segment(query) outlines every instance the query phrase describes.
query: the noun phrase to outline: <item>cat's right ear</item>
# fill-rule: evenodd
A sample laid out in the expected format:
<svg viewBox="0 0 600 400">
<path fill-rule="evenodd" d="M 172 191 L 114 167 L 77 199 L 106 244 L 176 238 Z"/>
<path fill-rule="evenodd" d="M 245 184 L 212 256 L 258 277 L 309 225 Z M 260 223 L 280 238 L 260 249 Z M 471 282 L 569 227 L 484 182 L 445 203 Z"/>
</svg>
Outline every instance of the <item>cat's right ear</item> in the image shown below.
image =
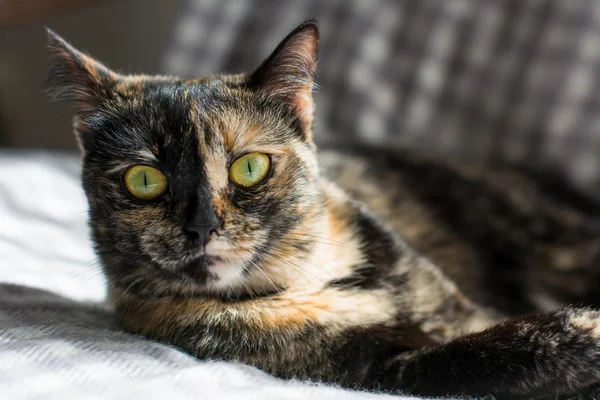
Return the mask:
<svg viewBox="0 0 600 400">
<path fill-rule="evenodd" d="M 81 153 L 85 153 L 86 143 L 92 140 L 95 135 L 87 123 L 87 119 L 103 100 L 110 97 L 114 86 L 121 76 L 94 59 L 73 47 L 57 34 L 51 30 L 47 28 L 48 44 L 51 54 L 50 68 L 47 83 L 47 90 L 53 99 L 70 101 L 76 106 L 73 124 L 74 131 Z"/>
<path fill-rule="evenodd" d="M 119 75 L 91 57 L 76 49 L 51 30 L 47 28 L 48 44 L 51 54 L 50 68 L 47 83 L 48 92 L 54 99 L 74 101 L 76 105 L 78 114 L 84 114 L 98 106 L 99 102 L 109 96 L 114 83 L 119 79 Z"/>
</svg>

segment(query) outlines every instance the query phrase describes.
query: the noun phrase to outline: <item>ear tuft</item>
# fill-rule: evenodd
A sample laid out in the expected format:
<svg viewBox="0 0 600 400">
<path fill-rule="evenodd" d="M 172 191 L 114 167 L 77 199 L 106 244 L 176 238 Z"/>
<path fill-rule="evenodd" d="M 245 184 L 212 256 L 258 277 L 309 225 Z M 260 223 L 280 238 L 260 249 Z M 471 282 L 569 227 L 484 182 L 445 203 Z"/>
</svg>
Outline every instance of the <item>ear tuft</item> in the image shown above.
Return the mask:
<svg viewBox="0 0 600 400">
<path fill-rule="evenodd" d="M 76 101 L 79 110 L 83 111 L 96 106 L 101 98 L 105 97 L 118 75 L 99 62 L 76 49 L 53 31 L 47 28 L 48 44 L 51 54 L 50 68 L 47 83 L 48 93 L 55 99 Z"/>
<path fill-rule="evenodd" d="M 314 110 L 312 95 L 315 84 L 319 39 L 319 32 L 315 20 L 309 20 L 300 25 L 285 38 L 272 53 L 249 78 L 248 83 L 249 88 L 262 91 L 285 102 L 298 116 L 309 133 L 313 118 Z"/>
</svg>

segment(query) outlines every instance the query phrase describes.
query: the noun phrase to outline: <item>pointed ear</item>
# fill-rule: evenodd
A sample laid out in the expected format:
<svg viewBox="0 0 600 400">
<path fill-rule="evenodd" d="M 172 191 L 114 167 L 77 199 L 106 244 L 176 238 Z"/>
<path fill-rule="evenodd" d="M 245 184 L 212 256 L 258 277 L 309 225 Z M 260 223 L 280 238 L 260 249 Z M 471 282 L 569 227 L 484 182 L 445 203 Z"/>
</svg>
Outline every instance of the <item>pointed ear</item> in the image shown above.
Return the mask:
<svg viewBox="0 0 600 400">
<path fill-rule="evenodd" d="M 249 78 L 248 85 L 251 89 L 263 91 L 269 95 L 284 101 L 298 116 L 307 136 L 307 141 L 311 139 L 311 128 L 314 112 L 312 93 L 315 83 L 319 36 L 318 28 L 315 20 L 310 20 L 299 26 L 286 37 L 277 47 L 274 51 Z"/>
<path fill-rule="evenodd" d="M 47 28 L 48 40 L 48 45 L 51 52 L 50 68 L 47 82 L 48 90 L 53 98 L 70 100 L 76 102 L 78 114 L 85 113 L 98 105 L 100 100 L 110 95 L 110 91 L 120 76 L 89 56 L 76 49 L 51 30 Z"/>
</svg>

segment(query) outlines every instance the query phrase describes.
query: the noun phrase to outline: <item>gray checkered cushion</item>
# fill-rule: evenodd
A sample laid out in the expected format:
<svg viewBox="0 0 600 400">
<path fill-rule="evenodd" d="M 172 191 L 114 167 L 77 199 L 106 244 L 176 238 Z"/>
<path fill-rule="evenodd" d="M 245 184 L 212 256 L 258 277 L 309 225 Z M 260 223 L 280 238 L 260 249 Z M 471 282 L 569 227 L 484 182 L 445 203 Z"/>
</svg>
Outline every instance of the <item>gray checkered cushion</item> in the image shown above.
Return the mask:
<svg viewBox="0 0 600 400">
<path fill-rule="evenodd" d="M 320 91 L 317 95 L 317 135 L 332 137 L 357 137 L 369 141 L 411 146 L 471 159 L 512 160 L 555 167 L 565 172 L 575 183 L 600 195 L 599 157 L 600 153 L 600 102 L 596 98 L 596 90 L 600 85 L 600 0 L 388 0 L 190 0 L 172 39 L 171 49 L 164 59 L 164 72 L 192 76 L 224 71 L 237 72 L 253 69 L 296 24 L 310 17 L 318 18 L 322 31 L 319 76 Z"/>
</svg>

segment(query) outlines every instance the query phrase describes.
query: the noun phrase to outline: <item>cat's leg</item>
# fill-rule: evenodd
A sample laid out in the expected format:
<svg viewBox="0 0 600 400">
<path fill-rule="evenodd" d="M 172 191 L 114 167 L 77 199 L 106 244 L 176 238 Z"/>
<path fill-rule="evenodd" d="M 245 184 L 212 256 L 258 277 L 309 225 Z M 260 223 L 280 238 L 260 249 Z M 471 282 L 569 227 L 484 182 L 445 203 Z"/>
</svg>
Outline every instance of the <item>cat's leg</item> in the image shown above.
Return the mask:
<svg viewBox="0 0 600 400">
<path fill-rule="evenodd" d="M 534 396 L 574 393 L 600 381 L 600 312 L 580 309 L 562 309 L 551 313 L 525 316 L 500 323 L 480 332 L 459 337 L 442 344 L 426 346 L 418 350 L 403 352 L 394 357 L 387 352 L 394 347 L 382 337 L 370 332 L 366 333 L 361 344 L 358 337 L 347 343 L 354 349 L 352 354 L 363 366 L 355 370 L 356 376 L 347 376 L 348 381 L 362 381 L 367 386 L 427 396 L 459 395 L 482 396 L 490 394 L 503 398 L 510 397 L 530 398 Z M 367 343 L 377 345 L 376 350 Z M 346 357 L 346 363 L 351 361 Z"/>
</svg>

